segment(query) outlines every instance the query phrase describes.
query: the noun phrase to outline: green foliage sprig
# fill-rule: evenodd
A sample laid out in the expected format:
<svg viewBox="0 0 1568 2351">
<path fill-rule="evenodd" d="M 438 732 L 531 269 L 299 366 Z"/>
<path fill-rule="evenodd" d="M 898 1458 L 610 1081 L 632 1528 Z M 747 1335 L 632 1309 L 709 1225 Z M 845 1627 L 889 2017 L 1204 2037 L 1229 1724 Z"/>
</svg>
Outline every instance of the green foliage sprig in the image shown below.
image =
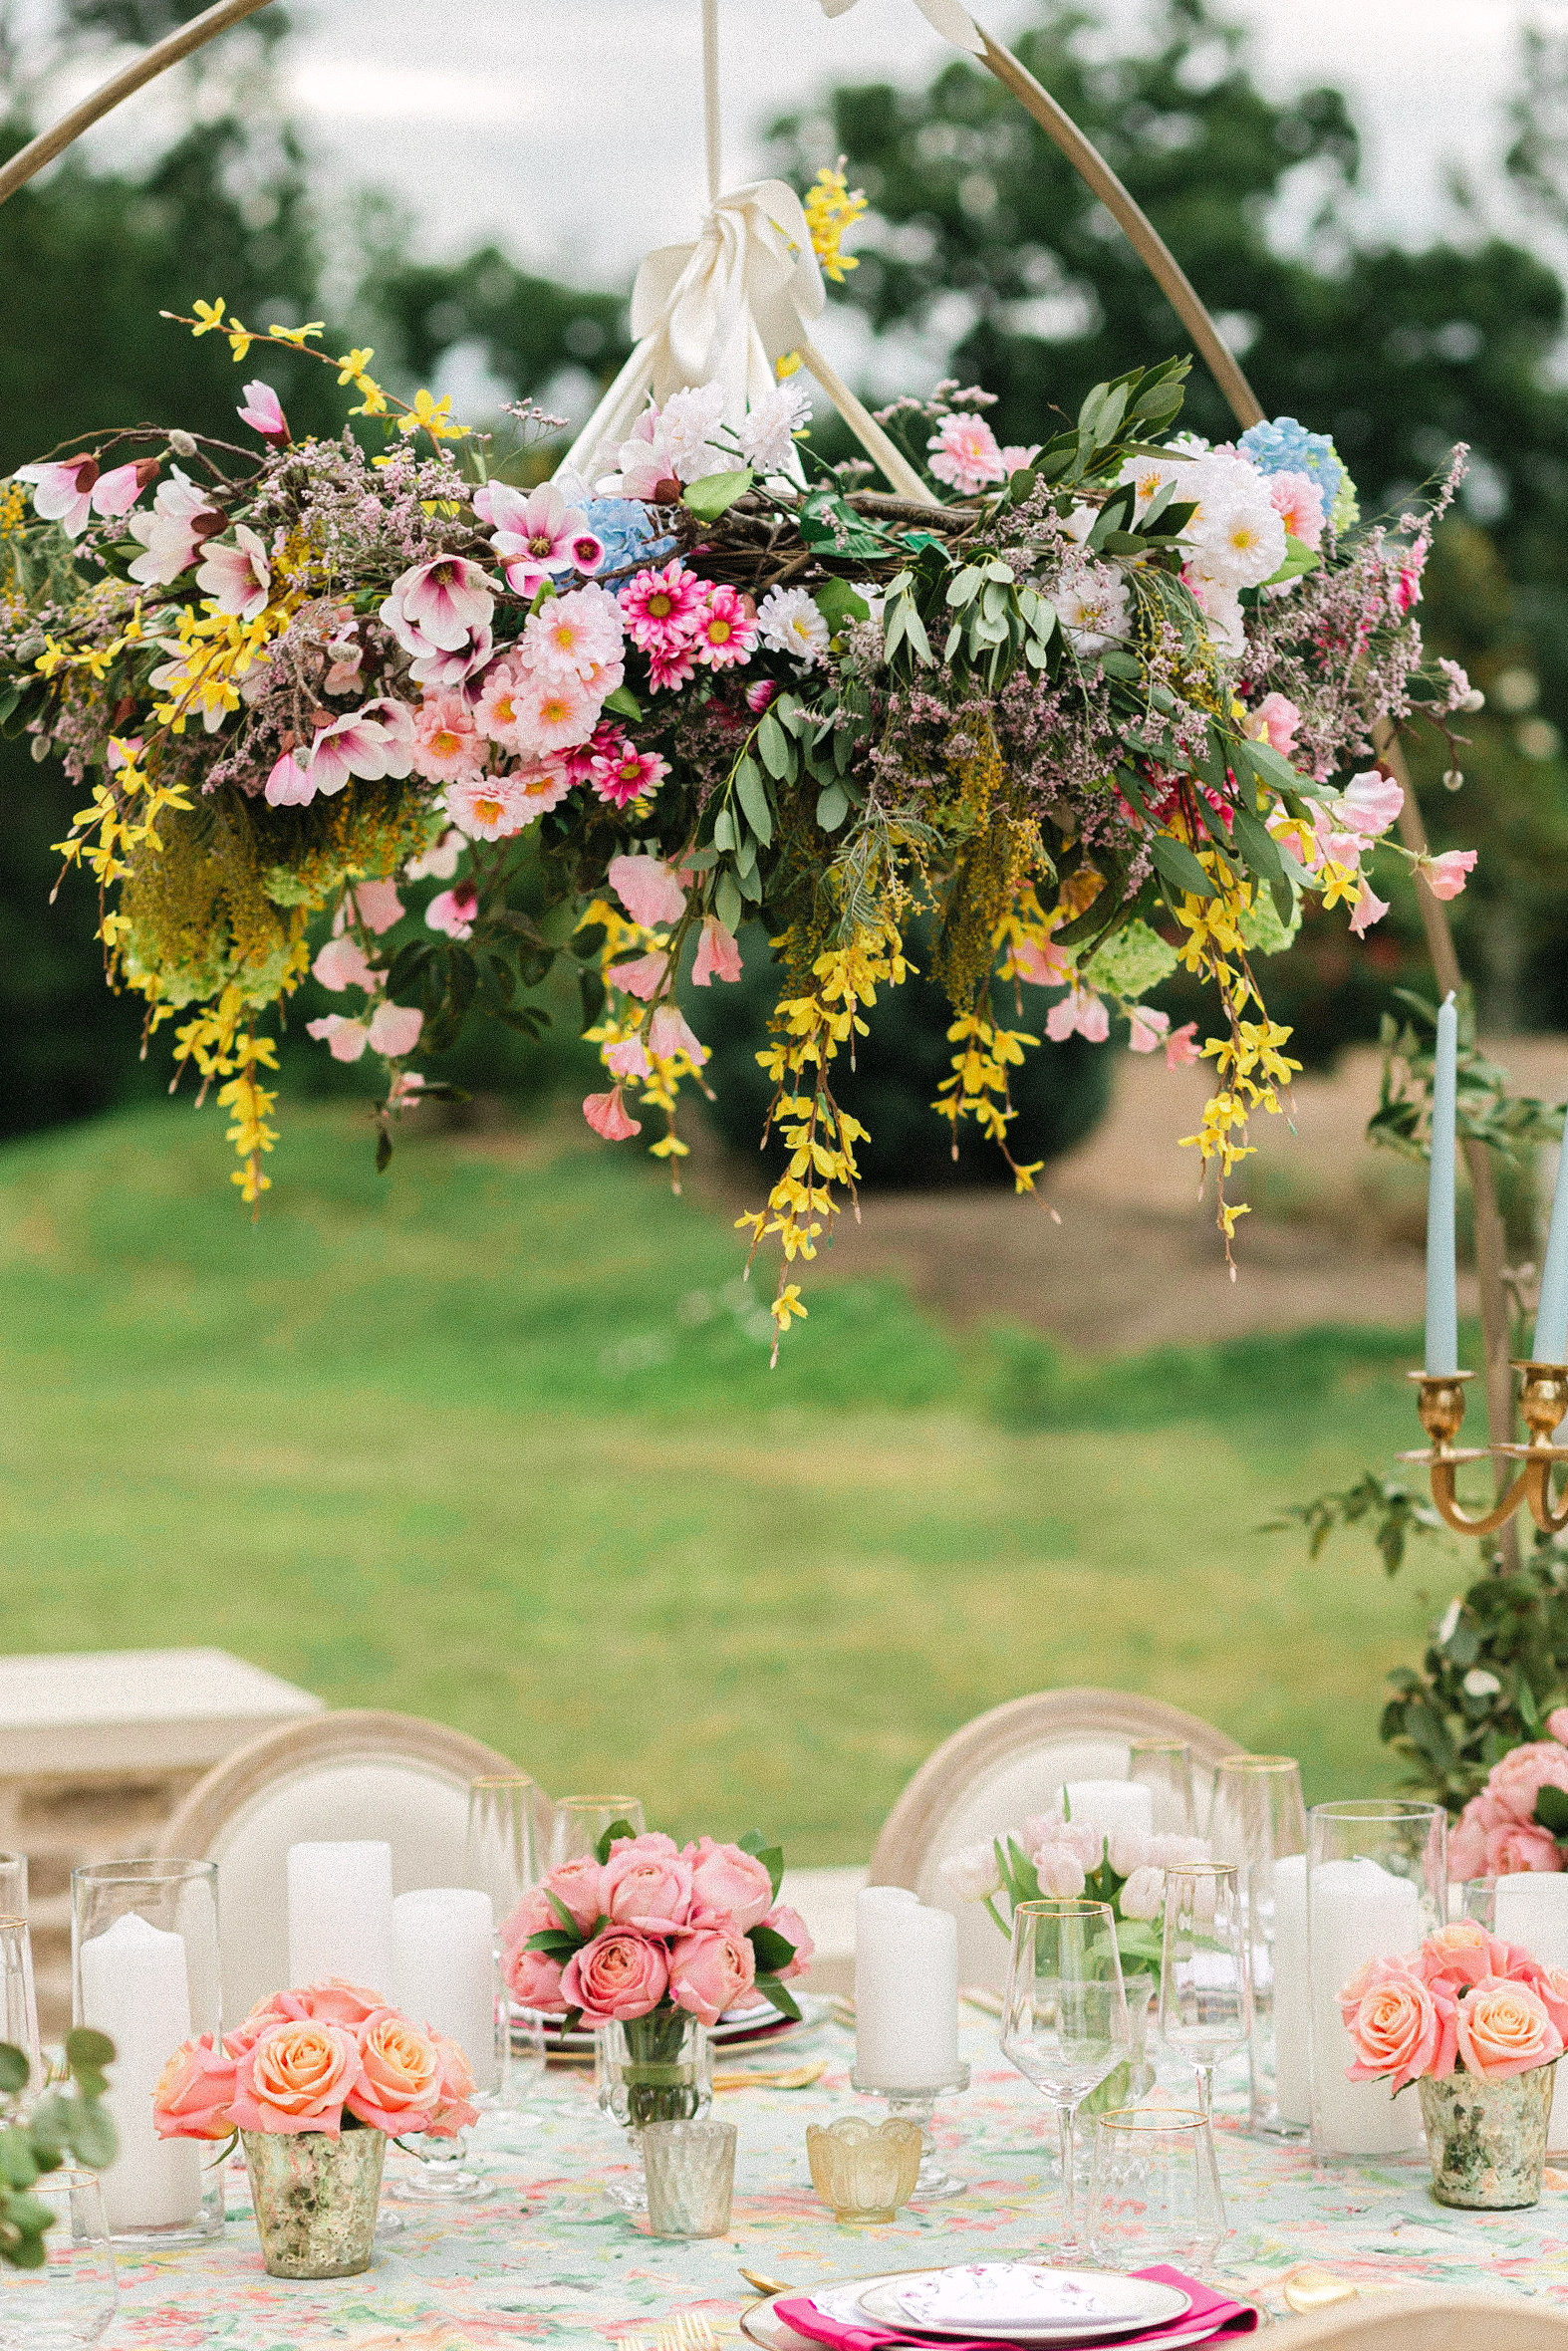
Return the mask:
<svg viewBox="0 0 1568 2351">
<path fill-rule="evenodd" d="M 1473 995 L 1467 985 L 1457 993 L 1458 1038 L 1456 1092 L 1456 1124 L 1459 1137 L 1491 1147 L 1511 1166 L 1536 1145 L 1559 1140 L 1563 1130 L 1564 1106 L 1550 1106 L 1536 1097 L 1510 1094 L 1505 1069 L 1490 1060 L 1477 1045 Z M 1379 1036 L 1385 1056 L 1379 1106 L 1368 1125 L 1368 1142 L 1420 1161 L 1429 1158 L 1437 1005 L 1404 988 L 1393 991 L 1412 1014 L 1403 1022 L 1386 1013 Z"/>
<path fill-rule="evenodd" d="M 0 2261 L 17 2268 L 40 2269 L 46 2260 L 44 2237 L 56 2218 L 49 2205 L 32 2193 L 39 2180 L 62 2168 L 69 2157 L 88 2169 L 101 2170 L 113 2162 L 119 2147 L 114 2122 L 102 2103 L 108 2086 L 105 2070 L 116 2054 L 114 2043 L 103 2033 L 79 2026 L 66 2035 L 65 2050 L 72 2086 L 46 2090 L 25 2111 L 23 2102 L 31 2080 L 30 2062 L 21 2048 L 0 2041 L 0 2101 L 5 2119 L 0 2124 Z"/>
</svg>

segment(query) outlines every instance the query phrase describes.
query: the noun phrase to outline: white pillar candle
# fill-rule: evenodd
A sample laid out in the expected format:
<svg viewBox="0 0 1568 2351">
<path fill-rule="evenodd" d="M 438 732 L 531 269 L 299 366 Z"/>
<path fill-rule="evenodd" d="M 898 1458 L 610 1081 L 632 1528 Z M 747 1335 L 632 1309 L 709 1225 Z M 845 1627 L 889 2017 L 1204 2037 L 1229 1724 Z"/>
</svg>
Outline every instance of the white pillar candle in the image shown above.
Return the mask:
<svg viewBox="0 0 1568 2351">
<path fill-rule="evenodd" d="M 1457 1370 L 1456 1256 L 1455 1233 L 1456 1062 L 1457 1015 L 1451 991 L 1437 1010 L 1428 1199 L 1425 1369 L 1430 1374 L 1451 1374 Z M 1568 1320 L 1568 1221 L 1565 1217 L 1563 1239 L 1563 1320 Z M 1543 1280 L 1541 1308 L 1544 1315 L 1548 1292 Z"/>
<path fill-rule="evenodd" d="M 1365 1857 L 1320 1863 L 1307 1874 L 1312 2047 L 1312 2092 L 1316 2126 L 1315 2142 L 1327 2153 L 1358 2156 L 1405 2152 L 1422 2144 L 1421 2109 L 1413 2088 L 1394 2100 L 1386 2081 L 1350 2082 L 1345 2075 L 1356 2056 L 1338 2005 L 1338 1990 L 1368 1959 L 1412 1953 L 1421 1943 L 1419 1888 Z"/>
<path fill-rule="evenodd" d="M 1568 1970 L 1568 1875 L 1557 1873 L 1515 1873 L 1498 1878 L 1495 1887 L 1494 1931 L 1499 1940 L 1521 1947 L 1542 1963 Z M 1568 2083 L 1564 2082 L 1565 2065 L 1558 2065 L 1547 2143 L 1552 2152 L 1568 2150 Z"/>
<path fill-rule="evenodd" d="M 1107 1837 L 1124 1828 L 1147 1835 L 1153 1834 L 1153 1789 L 1146 1784 L 1125 1780 L 1088 1780 L 1066 1783 L 1057 1798 L 1066 1816 L 1076 1825 L 1085 1825 Z"/>
<path fill-rule="evenodd" d="M 493 1910 L 489 1894 L 458 1889 L 411 1891 L 392 1901 L 393 1998 L 399 2009 L 417 2024 L 426 2025 L 454 2040 L 467 2058 L 479 2092 L 495 2088 L 495 1977 Z"/>
<path fill-rule="evenodd" d="M 1282 1856 L 1274 1862 L 1273 2016 L 1276 2096 L 1281 2121 L 1305 2127 L 1311 2120 L 1311 2051 L 1306 1900 L 1306 1855 Z"/>
<path fill-rule="evenodd" d="M 117 2046 L 106 2102 L 119 2134 L 118 2158 L 100 2177 L 111 2231 L 173 2226 L 194 2220 L 200 2208 L 202 2148 L 194 2140 L 159 2140 L 153 2125 L 151 2095 L 168 2057 L 192 2032 L 185 1944 L 181 1935 L 157 1929 L 131 1912 L 80 1948 L 82 2022 L 108 2034 Z"/>
<path fill-rule="evenodd" d="M 957 2074 L 957 1920 L 949 1913 L 921 1907 L 913 1895 L 902 1901 L 886 1899 L 905 1890 L 873 1888 L 857 1897 L 856 1995 L 856 2079 L 864 2085 L 887 2091 L 937 2088 Z"/>
<path fill-rule="evenodd" d="M 393 1967 L 392 1917 L 392 1854 L 389 1842 L 304 1842 L 289 1847 L 287 1858 L 289 1959 L 290 1985 L 297 1987 L 338 1975 L 391 1999 Z"/>
</svg>

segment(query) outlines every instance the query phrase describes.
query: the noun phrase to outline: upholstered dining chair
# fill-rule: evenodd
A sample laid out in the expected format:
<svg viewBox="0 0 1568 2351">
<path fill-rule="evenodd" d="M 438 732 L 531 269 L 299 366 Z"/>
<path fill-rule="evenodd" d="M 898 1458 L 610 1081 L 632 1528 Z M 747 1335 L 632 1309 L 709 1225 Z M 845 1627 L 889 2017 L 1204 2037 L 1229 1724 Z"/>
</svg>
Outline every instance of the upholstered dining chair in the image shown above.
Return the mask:
<svg viewBox="0 0 1568 2351">
<path fill-rule="evenodd" d="M 425 1886 L 461 1884 L 469 1783 L 476 1777 L 518 1769 L 509 1759 L 472 1737 L 434 1722 L 390 1711 L 344 1709 L 271 1731 L 233 1752 L 196 1783 L 162 1830 L 158 1850 L 165 1857 L 213 1860 L 218 1866 L 224 2019 L 237 2021 L 259 1998 L 288 1981 L 286 1853 L 295 1841 L 381 1839 L 392 1845 L 394 1894 Z"/>
<path fill-rule="evenodd" d="M 964 1847 L 984 1842 L 1046 1808 L 1063 1781 L 1126 1776 L 1131 1741 L 1144 1738 L 1181 1738 L 1190 1744 L 1199 1824 L 1205 1821 L 1215 1765 L 1222 1756 L 1245 1751 L 1217 1727 L 1159 1700 L 1134 1694 L 1085 1688 L 1035 1694 L 1005 1703 L 965 1723 L 926 1759 L 900 1795 L 880 1835 L 871 1867 L 871 1883 L 904 1885 L 917 1892 L 922 1902 L 954 1911 L 958 1919 L 960 1981 L 998 1988 L 1005 1982 L 1007 1947 L 979 1905 L 954 1902 L 938 1874 L 941 1859 Z"/>
<path fill-rule="evenodd" d="M 1568 2310 L 1526 2293 L 1477 2293 L 1440 2287 L 1420 2287 L 1373 2293 L 1302 2316 L 1285 2317 L 1265 2337 L 1282 2351 L 1568 2351 Z"/>
</svg>

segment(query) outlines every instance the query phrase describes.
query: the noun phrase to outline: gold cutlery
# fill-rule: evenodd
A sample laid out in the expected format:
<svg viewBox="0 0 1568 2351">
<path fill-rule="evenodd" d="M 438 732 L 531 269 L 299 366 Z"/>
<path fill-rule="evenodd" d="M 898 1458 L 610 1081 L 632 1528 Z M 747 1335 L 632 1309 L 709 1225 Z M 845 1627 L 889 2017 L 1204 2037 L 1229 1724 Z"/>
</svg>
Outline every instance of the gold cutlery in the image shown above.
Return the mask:
<svg viewBox="0 0 1568 2351">
<path fill-rule="evenodd" d="M 1283 2298 L 1290 2309 L 1298 2314 L 1305 2314 L 1358 2298 L 1358 2289 L 1353 2283 L 1321 2267 L 1309 2264 L 1300 2266 L 1288 2274 L 1282 2285 Z"/>
<path fill-rule="evenodd" d="M 741 2266 L 738 2273 L 763 2297 L 787 2293 L 792 2290 L 787 2284 Z"/>
<path fill-rule="evenodd" d="M 706 2315 L 701 2313 L 680 2313 L 672 2320 L 659 2324 L 653 2339 L 652 2351 L 719 2351 L 719 2339 Z M 621 2338 L 616 2351 L 651 2351 L 648 2344 L 643 2338 Z"/>
<path fill-rule="evenodd" d="M 715 2093 L 754 2087 L 786 2091 L 804 2089 L 815 2083 L 827 2071 L 827 2059 L 819 2059 L 791 2069 L 766 2070 L 760 2069 L 723 2071 L 712 2074 L 711 2087 Z"/>
</svg>

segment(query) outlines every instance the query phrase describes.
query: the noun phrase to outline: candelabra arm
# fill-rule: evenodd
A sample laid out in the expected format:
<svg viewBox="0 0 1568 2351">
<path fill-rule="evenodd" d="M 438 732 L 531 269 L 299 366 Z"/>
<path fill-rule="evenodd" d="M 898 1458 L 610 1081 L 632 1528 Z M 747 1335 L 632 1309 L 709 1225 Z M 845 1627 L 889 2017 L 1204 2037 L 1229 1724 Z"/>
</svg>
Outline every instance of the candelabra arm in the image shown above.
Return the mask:
<svg viewBox="0 0 1568 2351">
<path fill-rule="evenodd" d="M 1521 1376 L 1520 1412 L 1530 1432 L 1529 1443 L 1500 1448 L 1510 1457 L 1522 1463 L 1518 1476 L 1524 1480 L 1531 1515 L 1542 1532 L 1553 1534 L 1568 1527 L 1568 1490 L 1561 1496 L 1561 1507 L 1553 1507 L 1551 1486 L 1554 1465 L 1568 1461 L 1568 1448 L 1553 1441 L 1568 1411 L 1568 1366 L 1530 1360 L 1515 1365 Z"/>
<path fill-rule="evenodd" d="M 1462 1425 L 1465 1408 L 1464 1384 L 1474 1376 L 1465 1370 L 1448 1374 L 1411 1373 L 1409 1377 L 1420 1384 L 1419 1415 L 1431 1440 L 1430 1448 L 1402 1454 L 1401 1458 L 1428 1468 L 1434 1503 L 1444 1523 L 1454 1531 L 1470 1537 L 1480 1537 L 1500 1529 L 1515 1513 L 1528 1490 L 1529 1472 L 1521 1467 L 1491 1510 L 1472 1517 L 1457 1504 L 1456 1477 L 1460 1465 L 1489 1457 L 1487 1448 L 1457 1446 L 1454 1442 Z"/>
</svg>

